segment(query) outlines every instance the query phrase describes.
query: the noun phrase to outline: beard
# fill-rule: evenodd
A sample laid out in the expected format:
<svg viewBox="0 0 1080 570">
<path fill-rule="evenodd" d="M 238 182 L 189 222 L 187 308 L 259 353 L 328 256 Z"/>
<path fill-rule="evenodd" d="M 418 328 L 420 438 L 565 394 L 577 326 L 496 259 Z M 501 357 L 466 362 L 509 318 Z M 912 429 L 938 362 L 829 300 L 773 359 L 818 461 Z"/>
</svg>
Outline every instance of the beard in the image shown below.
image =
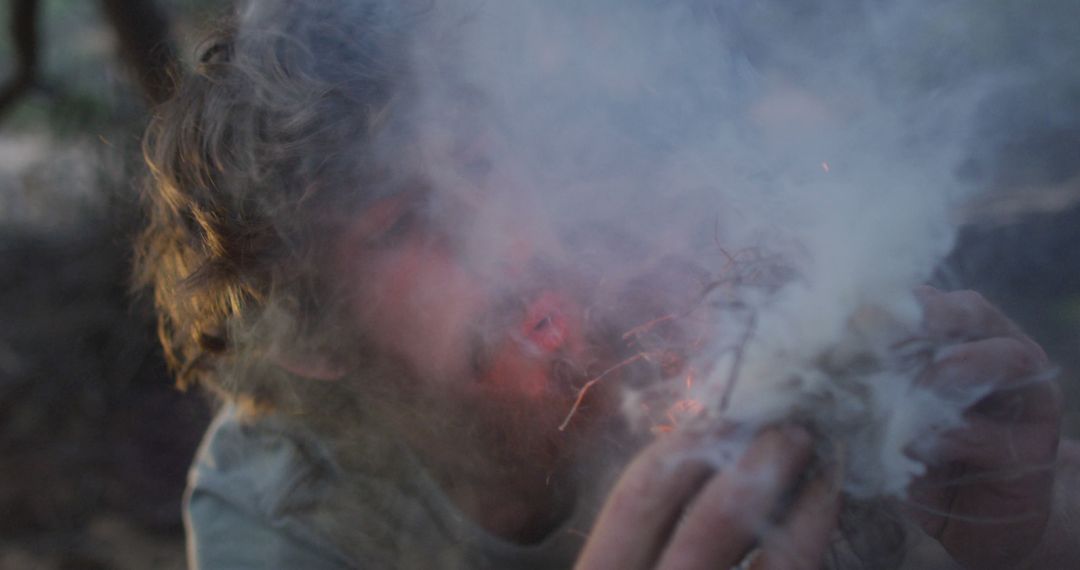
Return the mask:
<svg viewBox="0 0 1080 570">
<path fill-rule="evenodd" d="M 362 323 L 340 323 L 337 330 L 345 330 L 343 364 L 352 371 L 344 379 L 315 387 L 327 392 L 311 421 L 322 424 L 344 473 L 373 473 L 387 480 L 408 479 L 407 466 L 419 464 L 468 515 L 473 502 L 479 512 L 485 497 L 470 496 L 470 489 L 516 497 L 519 502 L 547 507 L 554 521 L 581 496 L 586 497 L 642 443 L 627 433 L 621 410 L 622 385 L 656 381 L 657 367 L 642 361 L 591 385 L 578 407 L 577 400 L 589 382 L 643 348 L 627 343 L 626 330 L 676 309 L 671 302 L 698 294 L 696 273 L 668 264 L 645 276 L 631 268 L 642 265 L 634 250 L 611 255 L 623 242 L 597 244 L 596 234 L 571 247 L 586 257 L 575 266 L 535 263 L 518 279 L 515 287 L 497 295 L 481 312 L 463 320 L 453 343 L 461 349 L 459 361 L 431 372 L 431 362 L 410 362 L 404 353 L 395 354 L 379 346 L 379 330 L 363 330 Z M 568 313 L 562 323 L 544 316 L 550 298 L 555 309 Z M 674 284 L 688 293 L 671 294 L 673 275 L 687 282 Z M 550 325 L 554 330 L 536 332 L 536 328 Z"/>
<path fill-rule="evenodd" d="M 440 378 L 423 378 L 410 363 L 363 343 L 348 378 L 315 387 L 326 390 L 320 408 L 328 411 L 307 419 L 318 424 L 347 480 L 356 474 L 392 482 L 415 481 L 417 464 L 469 519 L 480 520 L 491 511 L 490 496 L 509 497 L 504 503 L 543 514 L 519 537 L 539 536 L 560 522 L 575 508 L 583 479 L 596 477 L 588 464 L 621 425 L 615 384 L 590 391 L 588 400 L 566 430 L 559 430 L 580 388 L 594 370 L 611 360 L 613 338 L 601 325 L 586 333 L 586 348 L 538 354 L 522 343 L 515 331 L 524 310 L 521 300 L 532 297 L 532 291 L 509 296 L 484 316 L 471 321 L 468 344 L 471 348 L 464 369 Z M 523 390 L 514 373 L 544 377 L 544 391 Z M 504 526 L 497 522 L 486 527 L 499 534 Z"/>
<path fill-rule="evenodd" d="M 590 387 L 579 408 L 574 405 L 586 383 L 638 351 L 657 347 L 629 344 L 623 336 L 630 328 L 670 312 L 680 310 L 700 293 L 701 271 L 693 264 L 662 259 L 647 272 L 627 272 L 634 250 L 612 257 L 612 244 L 591 245 L 578 242 L 574 249 L 597 252 L 587 263 L 571 267 L 535 260 L 511 289 L 503 292 L 484 312 L 462 323 L 465 354 L 459 370 L 447 370 L 441 378 L 425 377 L 417 371 L 425 368 L 379 349 L 369 339 L 378 337 L 378 330 L 356 335 L 352 376 L 344 380 L 363 410 L 354 429 L 379 432 L 409 445 L 422 457 L 430 457 L 433 470 L 469 474 L 476 478 L 550 478 L 570 468 L 585 453 L 595 453 L 596 439 L 609 438 L 622 430 L 621 385 L 641 385 L 655 382 L 666 373 L 642 361 Z M 551 291 L 581 316 L 559 334 L 576 339 L 550 350 L 542 350 L 529 338 L 532 306 Z M 651 334 L 650 341 L 665 345 L 687 344 L 680 334 Z M 597 258 L 614 260 L 598 264 Z"/>
<path fill-rule="evenodd" d="M 519 327 L 528 301 L 537 295 L 532 290 L 507 296 L 488 313 L 470 324 L 467 368 L 448 378 L 417 378 L 405 362 L 396 366 L 409 388 L 397 391 L 398 402 L 381 410 L 382 423 L 426 457 L 434 457 L 430 464 L 449 466 L 444 470 L 466 475 L 473 480 L 493 479 L 548 480 L 574 465 L 583 446 L 618 419 L 618 394 L 613 383 L 589 392 L 589 398 L 567 429 L 560 429 L 584 383 L 617 358 L 621 346 L 603 323 L 594 323 L 583 335 L 583 346 L 561 348 L 549 353 L 541 352 L 520 335 Z"/>
</svg>

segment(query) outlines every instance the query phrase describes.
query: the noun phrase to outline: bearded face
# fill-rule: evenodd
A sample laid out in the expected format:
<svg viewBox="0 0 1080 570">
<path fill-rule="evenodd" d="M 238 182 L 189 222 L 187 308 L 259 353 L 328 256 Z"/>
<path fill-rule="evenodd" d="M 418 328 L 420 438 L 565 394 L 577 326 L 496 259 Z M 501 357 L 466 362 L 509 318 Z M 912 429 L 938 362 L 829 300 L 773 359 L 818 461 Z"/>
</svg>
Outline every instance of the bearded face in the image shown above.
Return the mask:
<svg viewBox="0 0 1080 570">
<path fill-rule="evenodd" d="M 598 389 L 569 430 L 559 430 L 584 383 L 613 362 L 622 348 L 609 320 L 595 309 L 596 280 L 570 264 L 543 262 L 520 240 L 505 252 L 504 263 L 482 266 L 463 258 L 459 239 L 418 211 L 423 197 L 404 195 L 387 198 L 365 211 L 341 245 L 338 273 L 346 282 L 348 319 L 370 346 L 368 352 L 394 364 L 395 377 L 384 379 L 397 402 L 387 413 L 401 416 L 387 419 L 422 454 L 468 456 L 484 472 L 531 470 L 547 478 L 570 458 L 580 438 L 597 420 L 613 417 L 617 402 Z M 457 439 L 452 452 L 446 450 L 448 436 Z M 361 376 L 364 362 L 356 363 Z"/>
</svg>

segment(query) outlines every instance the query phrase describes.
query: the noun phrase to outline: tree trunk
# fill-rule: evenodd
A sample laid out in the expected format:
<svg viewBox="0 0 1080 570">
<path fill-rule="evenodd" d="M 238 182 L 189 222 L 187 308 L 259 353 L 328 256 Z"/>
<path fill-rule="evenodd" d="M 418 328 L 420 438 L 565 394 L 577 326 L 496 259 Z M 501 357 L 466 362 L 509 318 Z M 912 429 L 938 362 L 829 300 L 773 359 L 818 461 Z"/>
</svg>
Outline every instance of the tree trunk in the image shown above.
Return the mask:
<svg viewBox="0 0 1080 570">
<path fill-rule="evenodd" d="M 117 35 L 120 55 L 132 72 L 147 100 L 153 104 L 161 103 L 171 96 L 176 86 L 177 68 L 177 54 L 172 40 L 169 17 L 153 0 L 102 0 L 104 14 Z"/>
</svg>

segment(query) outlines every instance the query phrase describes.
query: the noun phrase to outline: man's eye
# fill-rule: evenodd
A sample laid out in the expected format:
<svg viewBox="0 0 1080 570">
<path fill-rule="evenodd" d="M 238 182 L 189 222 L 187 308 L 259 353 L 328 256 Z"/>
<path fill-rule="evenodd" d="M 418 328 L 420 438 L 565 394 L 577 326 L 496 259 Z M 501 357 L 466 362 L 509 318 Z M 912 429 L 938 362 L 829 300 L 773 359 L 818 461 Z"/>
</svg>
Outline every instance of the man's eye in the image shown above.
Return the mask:
<svg viewBox="0 0 1080 570">
<path fill-rule="evenodd" d="M 414 205 L 405 208 L 399 213 L 380 231 L 369 238 L 369 245 L 375 247 L 386 247 L 396 245 L 418 228 L 422 217 L 419 206 Z"/>
<path fill-rule="evenodd" d="M 397 245 L 403 240 L 414 236 L 419 232 L 428 232 L 431 224 L 430 215 L 431 208 L 428 193 L 416 191 L 396 195 L 379 200 L 360 213 L 355 227 L 363 247 L 374 248 L 383 248 Z"/>
</svg>

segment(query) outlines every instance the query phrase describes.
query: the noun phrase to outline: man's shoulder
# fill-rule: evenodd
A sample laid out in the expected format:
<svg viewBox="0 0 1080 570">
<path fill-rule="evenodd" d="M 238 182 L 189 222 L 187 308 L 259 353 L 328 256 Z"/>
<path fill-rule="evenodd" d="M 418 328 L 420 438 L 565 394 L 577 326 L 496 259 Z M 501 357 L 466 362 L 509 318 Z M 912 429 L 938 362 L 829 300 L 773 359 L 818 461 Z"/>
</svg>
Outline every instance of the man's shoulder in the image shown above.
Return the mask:
<svg viewBox="0 0 1080 570">
<path fill-rule="evenodd" d="M 191 472 L 186 505 L 190 554 L 194 561 L 216 560 L 192 565 L 196 568 L 339 568 L 346 567 L 487 568 L 543 568 L 564 566 L 572 546 L 562 539 L 529 546 L 514 545 L 497 538 L 468 520 L 449 500 L 413 457 L 401 449 L 373 445 L 377 450 L 358 443 L 364 454 L 339 463 L 331 447 L 310 431 L 284 418 L 271 415 L 254 418 L 244 418 L 228 407 L 220 412 L 208 431 Z M 318 565 L 305 560 L 309 555 L 321 561 Z M 243 556 L 243 563 L 232 562 L 236 556 Z"/>
<path fill-rule="evenodd" d="M 272 553 L 275 560 L 323 560 L 321 567 L 338 568 L 350 565 L 338 549 L 317 530 L 318 525 L 310 519 L 320 503 L 329 499 L 337 478 L 336 469 L 326 449 L 313 435 L 273 415 L 250 418 L 243 417 L 231 406 L 221 410 L 208 430 L 191 470 L 185 502 L 185 520 L 188 532 L 190 555 L 199 568 L 223 567 L 220 560 L 238 558 L 256 563 Z M 252 551 L 244 552 L 245 545 Z"/>
<path fill-rule="evenodd" d="M 189 486 L 193 490 L 225 494 L 254 514 L 273 516 L 299 509 L 318 501 L 337 477 L 337 470 L 326 448 L 312 434 L 273 415 L 266 415 L 252 418 L 241 416 L 232 406 L 226 406 L 217 416 L 207 432 L 193 465 Z"/>
</svg>

